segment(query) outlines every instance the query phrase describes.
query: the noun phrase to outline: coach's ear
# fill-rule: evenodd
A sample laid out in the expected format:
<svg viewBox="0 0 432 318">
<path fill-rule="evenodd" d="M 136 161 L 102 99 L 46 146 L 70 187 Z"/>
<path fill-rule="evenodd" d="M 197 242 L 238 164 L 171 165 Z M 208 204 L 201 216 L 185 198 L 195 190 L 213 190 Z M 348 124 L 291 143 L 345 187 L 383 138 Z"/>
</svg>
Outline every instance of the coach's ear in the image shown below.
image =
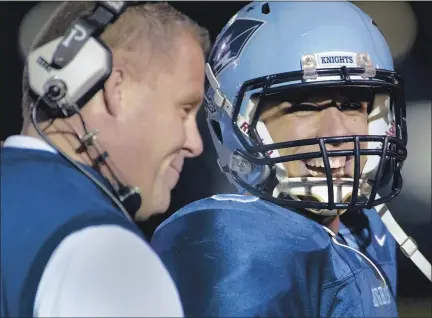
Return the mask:
<svg viewBox="0 0 432 318">
<path fill-rule="evenodd" d="M 122 107 L 124 107 L 123 93 L 124 85 L 124 73 L 122 69 L 118 67 L 114 67 L 110 76 L 105 83 L 103 92 L 104 94 L 105 104 L 109 113 L 113 116 L 118 117 L 122 111 Z"/>
</svg>

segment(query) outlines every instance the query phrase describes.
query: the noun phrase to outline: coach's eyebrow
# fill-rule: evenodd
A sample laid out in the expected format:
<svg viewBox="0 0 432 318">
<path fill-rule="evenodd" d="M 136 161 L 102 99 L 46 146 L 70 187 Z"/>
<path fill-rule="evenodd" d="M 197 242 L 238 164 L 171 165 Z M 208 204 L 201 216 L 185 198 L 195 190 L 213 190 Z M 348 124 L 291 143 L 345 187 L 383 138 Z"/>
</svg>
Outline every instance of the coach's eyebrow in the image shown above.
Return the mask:
<svg viewBox="0 0 432 318">
<path fill-rule="evenodd" d="M 201 91 L 192 91 L 182 96 L 182 98 L 181 99 L 183 104 L 187 104 L 196 106 L 200 106 L 203 102 L 203 92 Z"/>
</svg>

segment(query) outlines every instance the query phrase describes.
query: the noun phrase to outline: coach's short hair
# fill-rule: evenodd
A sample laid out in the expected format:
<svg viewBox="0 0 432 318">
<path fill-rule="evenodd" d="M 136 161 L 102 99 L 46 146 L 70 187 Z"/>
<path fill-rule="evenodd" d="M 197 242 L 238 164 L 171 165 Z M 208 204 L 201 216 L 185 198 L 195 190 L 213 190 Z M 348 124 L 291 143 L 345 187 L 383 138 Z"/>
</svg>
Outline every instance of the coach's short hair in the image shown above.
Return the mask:
<svg viewBox="0 0 432 318">
<path fill-rule="evenodd" d="M 160 67 L 167 65 L 160 60 L 168 58 L 174 53 L 172 49 L 175 42 L 175 37 L 182 33 L 187 32 L 199 42 L 205 55 L 209 52 L 210 44 L 209 32 L 185 15 L 166 3 L 160 2 L 143 3 L 143 4 L 128 7 L 115 23 L 107 27 L 100 37 L 113 52 L 114 60 L 121 59 L 131 76 L 145 76 L 146 72 L 141 72 L 143 63 L 149 68 L 156 66 Z M 94 8 L 95 2 L 68 1 L 61 4 L 55 11 L 44 25 L 32 44 L 30 51 L 51 41 L 63 35 L 76 19 L 85 14 L 90 13 Z M 23 95 L 22 104 L 24 121 L 26 121 L 29 114 L 30 105 L 34 102 L 30 92 L 27 65 L 23 74 L 22 91 Z"/>
</svg>

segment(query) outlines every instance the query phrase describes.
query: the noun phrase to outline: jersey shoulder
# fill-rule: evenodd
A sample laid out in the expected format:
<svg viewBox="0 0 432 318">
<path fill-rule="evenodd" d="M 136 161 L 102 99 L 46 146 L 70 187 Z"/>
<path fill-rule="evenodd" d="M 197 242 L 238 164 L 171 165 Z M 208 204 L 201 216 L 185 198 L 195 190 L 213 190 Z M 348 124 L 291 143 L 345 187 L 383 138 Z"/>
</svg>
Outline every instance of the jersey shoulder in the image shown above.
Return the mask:
<svg viewBox="0 0 432 318">
<path fill-rule="evenodd" d="M 321 225 L 297 213 L 281 207 L 270 202 L 262 200 L 257 197 L 234 194 L 221 194 L 206 198 L 192 203 L 177 211 L 161 224 L 155 231 L 155 237 L 162 235 L 166 236 L 181 232 L 193 233 L 199 231 L 202 236 L 208 236 L 216 230 L 226 236 L 234 238 L 241 233 L 243 237 L 258 237 L 285 245 L 284 249 L 301 250 L 327 249 L 330 239 Z"/>
</svg>

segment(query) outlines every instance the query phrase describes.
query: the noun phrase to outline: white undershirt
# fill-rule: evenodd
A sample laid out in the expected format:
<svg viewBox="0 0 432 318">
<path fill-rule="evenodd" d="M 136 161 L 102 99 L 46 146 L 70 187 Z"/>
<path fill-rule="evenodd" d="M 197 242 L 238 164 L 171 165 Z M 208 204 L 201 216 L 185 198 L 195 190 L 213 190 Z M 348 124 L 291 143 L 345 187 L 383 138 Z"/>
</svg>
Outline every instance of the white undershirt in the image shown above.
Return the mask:
<svg viewBox="0 0 432 318">
<path fill-rule="evenodd" d="M 34 306 L 34 317 L 183 317 L 183 312 L 178 292 L 171 277 L 157 255 L 144 240 L 134 233 L 116 225 L 101 225 L 86 228 L 67 236 L 54 251 L 49 260 L 41 278 L 36 294 Z M 19 136 L 8 137 L 3 146 L 36 149 L 57 152 L 42 141 L 31 137 Z"/>
</svg>

